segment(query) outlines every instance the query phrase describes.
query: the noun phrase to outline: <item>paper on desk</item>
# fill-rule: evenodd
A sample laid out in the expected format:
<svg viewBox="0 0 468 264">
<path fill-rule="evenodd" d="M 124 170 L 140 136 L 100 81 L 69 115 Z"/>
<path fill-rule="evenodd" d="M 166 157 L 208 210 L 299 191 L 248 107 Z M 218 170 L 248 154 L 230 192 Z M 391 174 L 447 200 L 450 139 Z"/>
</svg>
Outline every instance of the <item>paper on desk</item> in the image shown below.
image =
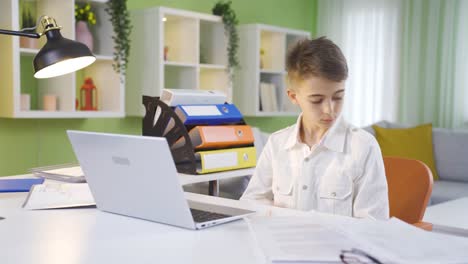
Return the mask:
<svg viewBox="0 0 468 264">
<path fill-rule="evenodd" d="M 361 246 L 344 235 L 336 231 L 334 225 L 328 224 L 323 220 L 327 219 L 299 216 L 276 216 L 272 217 L 264 216 L 255 216 L 247 219 L 252 234 L 267 260 L 272 263 L 321 263 L 325 262 L 330 263 L 341 263 L 339 256 L 342 249 L 360 248 Z"/>
<path fill-rule="evenodd" d="M 339 255 L 341 251 L 356 248 L 366 252 L 384 263 L 410 263 L 414 264 L 421 263 L 468 263 L 468 239 L 425 231 L 394 218 L 387 221 L 380 221 L 329 216 L 321 214 L 312 213 L 308 216 L 304 214 L 288 216 L 255 216 L 247 219 L 252 233 L 267 260 L 273 263 L 306 263 L 339 262 Z"/>
<path fill-rule="evenodd" d="M 61 165 L 53 166 L 38 168 L 34 168 L 30 171 L 35 175 L 40 177 L 59 181 L 72 182 L 78 183 L 79 182 L 85 182 L 86 180 L 83 172 L 80 166 L 76 166 L 60 167 Z"/>
<path fill-rule="evenodd" d="M 23 208 L 31 210 L 59 208 L 78 207 L 95 205 L 94 199 L 90 191 L 88 184 L 84 183 L 76 183 L 72 184 L 68 183 L 59 184 L 55 183 L 45 183 L 47 184 L 36 185 L 31 189 L 28 196 L 23 204 Z"/>
<path fill-rule="evenodd" d="M 376 255 L 385 254 L 396 263 L 456 263 L 468 263 L 468 239 L 425 231 L 421 229 L 405 223 L 398 219 L 393 218 L 388 221 L 374 221 L 366 220 L 353 222 L 352 225 L 343 230 L 348 236 L 352 236 L 354 240 L 361 243 L 365 243 L 369 246 L 374 248 L 370 253 Z"/>
</svg>

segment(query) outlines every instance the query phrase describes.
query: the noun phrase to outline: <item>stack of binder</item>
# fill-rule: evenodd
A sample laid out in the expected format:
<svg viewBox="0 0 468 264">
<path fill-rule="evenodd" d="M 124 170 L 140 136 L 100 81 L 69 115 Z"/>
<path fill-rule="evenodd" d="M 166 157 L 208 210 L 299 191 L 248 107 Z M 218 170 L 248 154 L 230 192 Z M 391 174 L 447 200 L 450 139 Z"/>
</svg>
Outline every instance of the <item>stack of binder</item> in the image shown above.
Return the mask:
<svg viewBox="0 0 468 264">
<path fill-rule="evenodd" d="M 172 97 L 164 97 L 164 102 L 157 97 L 144 96 L 143 101 L 146 108 L 146 114 L 143 120 L 143 135 L 158 136 L 166 137 L 172 153 L 178 171 L 183 173 L 200 174 L 238 169 L 256 166 L 256 155 L 253 133 L 251 127 L 245 124 L 243 117 L 235 105 L 226 103 L 219 105 L 219 94 L 212 95 L 216 99 L 216 103 L 211 104 L 209 99 L 210 95 L 198 92 L 189 96 L 207 96 L 203 100 L 193 99 L 198 104 L 173 104 L 172 102 L 188 102 L 177 97 L 178 91 L 171 92 Z M 188 96 L 185 91 L 184 96 Z"/>
</svg>

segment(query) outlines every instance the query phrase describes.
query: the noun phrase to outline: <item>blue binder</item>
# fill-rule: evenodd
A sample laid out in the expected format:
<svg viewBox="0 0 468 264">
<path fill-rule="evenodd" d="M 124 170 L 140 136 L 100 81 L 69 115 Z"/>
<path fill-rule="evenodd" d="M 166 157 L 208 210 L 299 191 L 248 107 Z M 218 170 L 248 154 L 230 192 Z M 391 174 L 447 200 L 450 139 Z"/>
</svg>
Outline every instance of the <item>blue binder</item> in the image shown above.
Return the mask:
<svg viewBox="0 0 468 264">
<path fill-rule="evenodd" d="M 176 105 L 175 112 L 179 117 L 184 124 L 185 125 L 213 125 L 228 124 L 237 123 L 242 121 L 242 115 L 235 105 L 231 104 L 218 104 L 214 105 Z"/>
<path fill-rule="evenodd" d="M 40 178 L 36 179 L 0 179 L 0 193 L 3 192 L 29 192 L 29 191 L 32 186 L 33 185 L 38 184 L 42 184 L 44 181 L 44 179 Z"/>
</svg>

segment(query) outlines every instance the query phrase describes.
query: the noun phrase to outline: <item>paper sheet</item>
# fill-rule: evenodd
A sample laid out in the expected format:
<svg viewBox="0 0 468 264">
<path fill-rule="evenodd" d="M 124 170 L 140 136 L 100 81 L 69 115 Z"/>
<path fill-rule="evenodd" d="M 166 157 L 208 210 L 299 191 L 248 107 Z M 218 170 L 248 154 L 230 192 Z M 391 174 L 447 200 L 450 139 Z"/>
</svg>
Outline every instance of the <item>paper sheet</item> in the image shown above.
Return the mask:
<svg viewBox="0 0 468 264">
<path fill-rule="evenodd" d="M 78 207 L 95 205 L 95 202 L 87 183 L 66 183 L 64 184 L 50 183 L 39 185 L 35 185 L 31 190 L 22 207 L 30 210 L 60 208 Z"/>
<path fill-rule="evenodd" d="M 265 217 L 261 216 L 248 219 L 249 226 L 258 244 L 265 254 L 267 260 L 276 263 L 292 262 L 319 263 L 327 262 L 336 263 L 341 263 L 339 256 L 342 249 L 359 248 L 359 245 L 345 236 L 335 231 L 333 226 L 321 222 L 320 219 L 314 219 L 309 217 L 285 216 Z"/>
<path fill-rule="evenodd" d="M 387 221 L 379 221 L 363 219 L 356 219 L 342 218 L 312 213 L 308 216 L 302 214 L 290 216 L 256 216 L 248 219 L 249 226 L 254 237 L 267 260 L 273 263 L 310 263 L 339 262 L 340 251 L 355 248 L 362 250 L 384 263 L 410 263 L 415 264 L 422 263 L 427 264 L 434 263 L 468 263 L 468 238 L 452 236 L 425 231 L 394 218 Z"/>
</svg>

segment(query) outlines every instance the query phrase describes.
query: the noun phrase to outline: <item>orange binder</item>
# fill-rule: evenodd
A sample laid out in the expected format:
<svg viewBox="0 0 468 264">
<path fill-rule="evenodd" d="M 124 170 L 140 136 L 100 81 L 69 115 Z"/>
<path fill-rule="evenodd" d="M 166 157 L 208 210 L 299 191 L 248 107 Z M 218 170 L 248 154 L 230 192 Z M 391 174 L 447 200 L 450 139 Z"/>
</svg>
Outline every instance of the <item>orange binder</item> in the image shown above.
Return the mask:
<svg viewBox="0 0 468 264">
<path fill-rule="evenodd" d="M 252 145 L 254 141 L 253 133 L 251 127 L 247 125 L 226 125 L 224 126 L 197 126 L 190 130 L 189 135 L 196 150 L 205 149 L 217 149 L 238 146 Z M 185 138 L 181 138 L 173 144 L 172 148 L 177 148 L 182 147 L 185 143 Z"/>
</svg>

